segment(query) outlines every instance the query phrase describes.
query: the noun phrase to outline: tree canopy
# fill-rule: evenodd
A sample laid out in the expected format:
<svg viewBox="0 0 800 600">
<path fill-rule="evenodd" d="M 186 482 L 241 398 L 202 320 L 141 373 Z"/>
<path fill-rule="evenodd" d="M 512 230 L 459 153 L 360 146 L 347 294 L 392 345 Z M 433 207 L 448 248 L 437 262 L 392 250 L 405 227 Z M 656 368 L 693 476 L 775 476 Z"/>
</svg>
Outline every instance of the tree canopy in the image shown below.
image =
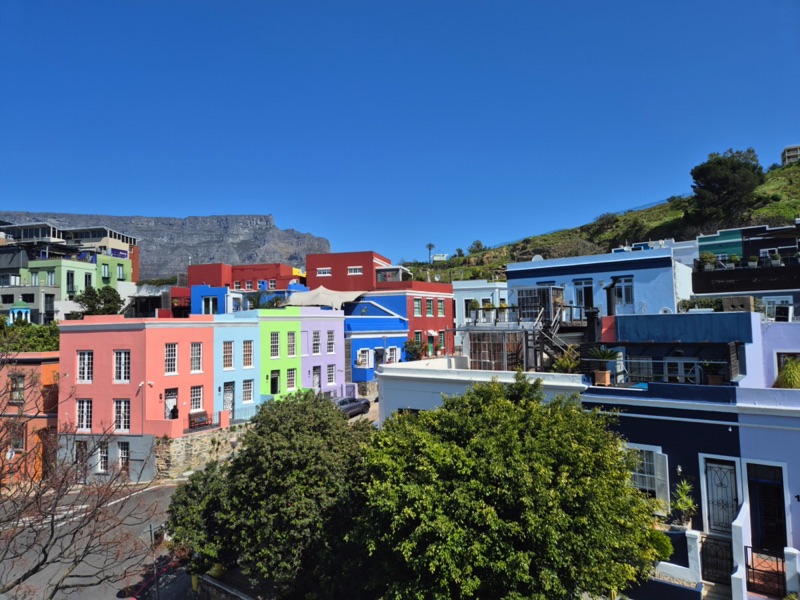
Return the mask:
<svg viewBox="0 0 800 600">
<path fill-rule="evenodd" d="M 101 315 L 118 314 L 124 304 L 124 302 L 117 291 L 113 288 L 109 286 L 105 286 L 97 290 L 92 287 L 88 287 L 83 291 L 79 293 L 75 296 L 74 301 L 82 307 L 85 315 Z"/>
<path fill-rule="evenodd" d="M 694 197 L 689 213 L 690 219 L 697 223 L 708 222 L 721 225 L 738 223 L 739 218 L 751 207 L 754 191 L 766 178 L 753 147 L 743 151 L 728 150 L 722 154 L 714 153 L 710 154 L 707 161 L 696 166 L 692 170 Z"/>
<path fill-rule="evenodd" d="M 636 457 L 625 450 L 621 439 L 608 429 L 609 419 L 596 412 L 586 412 L 576 398 L 562 398 L 544 404 L 539 383 L 529 383 L 521 372 L 512 386 L 495 383 L 477 385 L 462 396 L 445 399 L 443 407 L 434 411 L 389 418 L 366 454 L 369 478 L 366 506 L 357 534 L 371 551 L 374 598 L 531 598 L 543 600 L 578 598 L 582 592 L 599 595 L 622 589 L 646 575 L 656 560 L 664 559 L 665 535 L 652 528 L 654 504 L 629 483 Z"/>
<path fill-rule="evenodd" d="M 11 356 L 18 352 L 36 352 L 57 351 L 59 347 L 59 330 L 57 323 L 51 323 L 47 325 L 39 325 L 22 321 L 18 321 L 8 326 L 5 321 L 0 321 L 0 356 Z"/>
</svg>

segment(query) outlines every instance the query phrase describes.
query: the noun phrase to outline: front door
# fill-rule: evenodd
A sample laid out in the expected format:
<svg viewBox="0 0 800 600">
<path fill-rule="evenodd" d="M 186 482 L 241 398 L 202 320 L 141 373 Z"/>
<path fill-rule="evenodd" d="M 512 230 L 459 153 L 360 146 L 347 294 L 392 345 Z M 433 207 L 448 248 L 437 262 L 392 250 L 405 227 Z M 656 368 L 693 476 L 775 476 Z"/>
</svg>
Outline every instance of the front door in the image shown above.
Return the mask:
<svg viewBox="0 0 800 600">
<path fill-rule="evenodd" d="M 314 366 L 312 369 L 312 386 L 315 390 L 320 391 L 321 389 L 321 366 Z"/>
<path fill-rule="evenodd" d="M 752 546 L 756 549 L 782 553 L 787 544 L 783 475 L 781 467 L 755 464 L 747 464 L 748 488 L 750 503 L 752 535 Z"/>
<path fill-rule="evenodd" d="M 176 418 L 177 412 L 178 388 L 165 389 L 164 398 L 165 396 L 165 419 L 171 419 Z"/>
<path fill-rule="evenodd" d="M 707 497 L 708 523 L 709 533 L 731 536 L 732 525 L 739 508 L 736 478 L 736 469 L 734 461 L 714 460 L 707 460 L 705 469 Z"/>
<path fill-rule="evenodd" d="M 223 385 L 223 410 L 229 411 L 230 417 L 232 420 L 234 417 L 234 398 L 235 382 L 225 382 Z"/>
</svg>

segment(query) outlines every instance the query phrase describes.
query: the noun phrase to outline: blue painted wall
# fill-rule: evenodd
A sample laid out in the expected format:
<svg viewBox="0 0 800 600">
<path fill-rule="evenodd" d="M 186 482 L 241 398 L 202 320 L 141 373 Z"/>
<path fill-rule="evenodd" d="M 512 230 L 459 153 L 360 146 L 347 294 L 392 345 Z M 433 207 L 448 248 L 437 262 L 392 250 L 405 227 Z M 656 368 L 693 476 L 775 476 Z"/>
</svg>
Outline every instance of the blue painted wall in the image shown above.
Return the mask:
<svg viewBox="0 0 800 600">
<path fill-rule="evenodd" d="M 688 313 L 664 315 L 617 315 L 617 339 L 627 341 L 652 341 L 659 342 L 678 341 L 686 343 L 695 342 L 720 342 L 741 341 L 745 343 L 753 342 L 753 313 L 739 312 L 718 313 Z"/>
<path fill-rule="evenodd" d="M 396 305 L 396 297 L 390 297 L 389 303 L 377 302 L 387 297 L 366 298 L 357 302 L 348 303 L 344 306 L 345 316 L 345 336 L 351 347 L 351 370 L 353 383 L 361 383 L 375 380 L 376 354 L 374 350 L 395 347 L 401 360 L 405 360 L 404 345 L 408 339 L 408 320 L 402 316 L 391 311 L 385 304 Z M 370 362 L 362 366 L 357 364 L 359 354 L 362 349 L 369 349 L 371 358 Z"/>
</svg>

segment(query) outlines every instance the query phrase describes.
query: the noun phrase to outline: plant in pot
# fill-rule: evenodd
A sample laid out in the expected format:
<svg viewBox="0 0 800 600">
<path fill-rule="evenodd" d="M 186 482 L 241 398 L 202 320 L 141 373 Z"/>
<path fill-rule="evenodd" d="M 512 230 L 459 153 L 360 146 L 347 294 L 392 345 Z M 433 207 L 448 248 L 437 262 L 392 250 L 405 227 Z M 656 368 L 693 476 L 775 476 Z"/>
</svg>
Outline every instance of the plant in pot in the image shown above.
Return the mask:
<svg viewBox="0 0 800 600">
<path fill-rule="evenodd" d="M 672 495 L 671 508 L 671 512 L 673 519 L 673 525 L 679 528 L 690 528 L 693 516 L 696 514 L 697 506 L 693 496 L 693 485 L 686 479 L 681 479 L 677 484 Z"/>
<path fill-rule="evenodd" d="M 469 304 L 470 316 L 473 321 L 477 321 L 477 313 L 480 308 L 480 305 L 478 301 L 474 299 L 472 299 Z"/>
<path fill-rule="evenodd" d="M 560 356 L 554 359 L 552 366 L 552 371 L 559 373 L 579 373 L 580 359 L 576 345 L 569 345 Z"/>
<path fill-rule="evenodd" d="M 773 266 L 781 266 L 781 255 L 778 253 L 773 253 L 770 257 L 772 267 Z"/>
<path fill-rule="evenodd" d="M 484 322 L 490 322 L 494 320 L 494 311 L 495 307 L 490 303 L 486 303 L 482 306 L 482 310 L 483 318 Z"/>
<path fill-rule="evenodd" d="M 726 267 L 729 269 L 733 269 L 740 262 L 741 258 L 738 254 L 733 254 L 728 257 L 728 262 L 727 260 Z"/>
<path fill-rule="evenodd" d="M 501 301 L 498 307 L 498 312 L 499 320 L 503 322 L 508 322 L 508 307 L 505 301 Z"/>
<path fill-rule="evenodd" d="M 591 349 L 588 354 L 590 358 L 594 361 L 594 385 L 611 386 L 610 376 L 610 372 L 607 365 L 611 361 L 616 361 L 619 355 L 618 351 L 612 350 L 604 346 L 599 346 Z"/>
<path fill-rule="evenodd" d="M 784 364 L 780 369 L 774 385 L 775 388 L 792 389 L 800 389 L 800 361 L 790 358 Z"/>
<path fill-rule="evenodd" d="M 715 270 L 718 260 L 716 254 L 707 251 L 700 254 L 700 260 L 703 264 L 705 270 Z"/>
<path fill-rule="evenodd" d="M 759 258 L 759 257 L 755 255 L 752 255 L 748 257 L 748 267 L 752 268 L 756 268 L 758 266 Z"/>
</svg>

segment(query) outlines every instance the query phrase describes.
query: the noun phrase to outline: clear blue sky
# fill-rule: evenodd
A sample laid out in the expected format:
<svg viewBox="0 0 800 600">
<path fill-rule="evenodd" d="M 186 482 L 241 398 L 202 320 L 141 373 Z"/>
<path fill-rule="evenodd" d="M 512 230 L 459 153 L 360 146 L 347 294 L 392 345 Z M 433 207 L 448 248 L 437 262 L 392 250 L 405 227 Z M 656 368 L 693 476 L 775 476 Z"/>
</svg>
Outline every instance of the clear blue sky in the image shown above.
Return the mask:
<svg viewBox="0 0 800 600">
<path fill-rule="evenodd" d="M 0 5 L 0 207 L 7 209 L 176 217 L 221 214 L 273 214 L 277 225 L 329 238 L 333 251 L 374 250 L 394 260 L 427 259 L 427 243 L 448 254 L 477 240 L 492 245 L 591 221 L 604 212 L 625 210 L 691 191 L 690 169 L 713 152 L 754 147 L 765 167 L 778 160 L 784 146 L 800 143 L 800 2 L 796 0 L 716 0 L 535 2 L 531 0 L 229 1 L 72 1 L 1 0 Z"/>
</svg>

